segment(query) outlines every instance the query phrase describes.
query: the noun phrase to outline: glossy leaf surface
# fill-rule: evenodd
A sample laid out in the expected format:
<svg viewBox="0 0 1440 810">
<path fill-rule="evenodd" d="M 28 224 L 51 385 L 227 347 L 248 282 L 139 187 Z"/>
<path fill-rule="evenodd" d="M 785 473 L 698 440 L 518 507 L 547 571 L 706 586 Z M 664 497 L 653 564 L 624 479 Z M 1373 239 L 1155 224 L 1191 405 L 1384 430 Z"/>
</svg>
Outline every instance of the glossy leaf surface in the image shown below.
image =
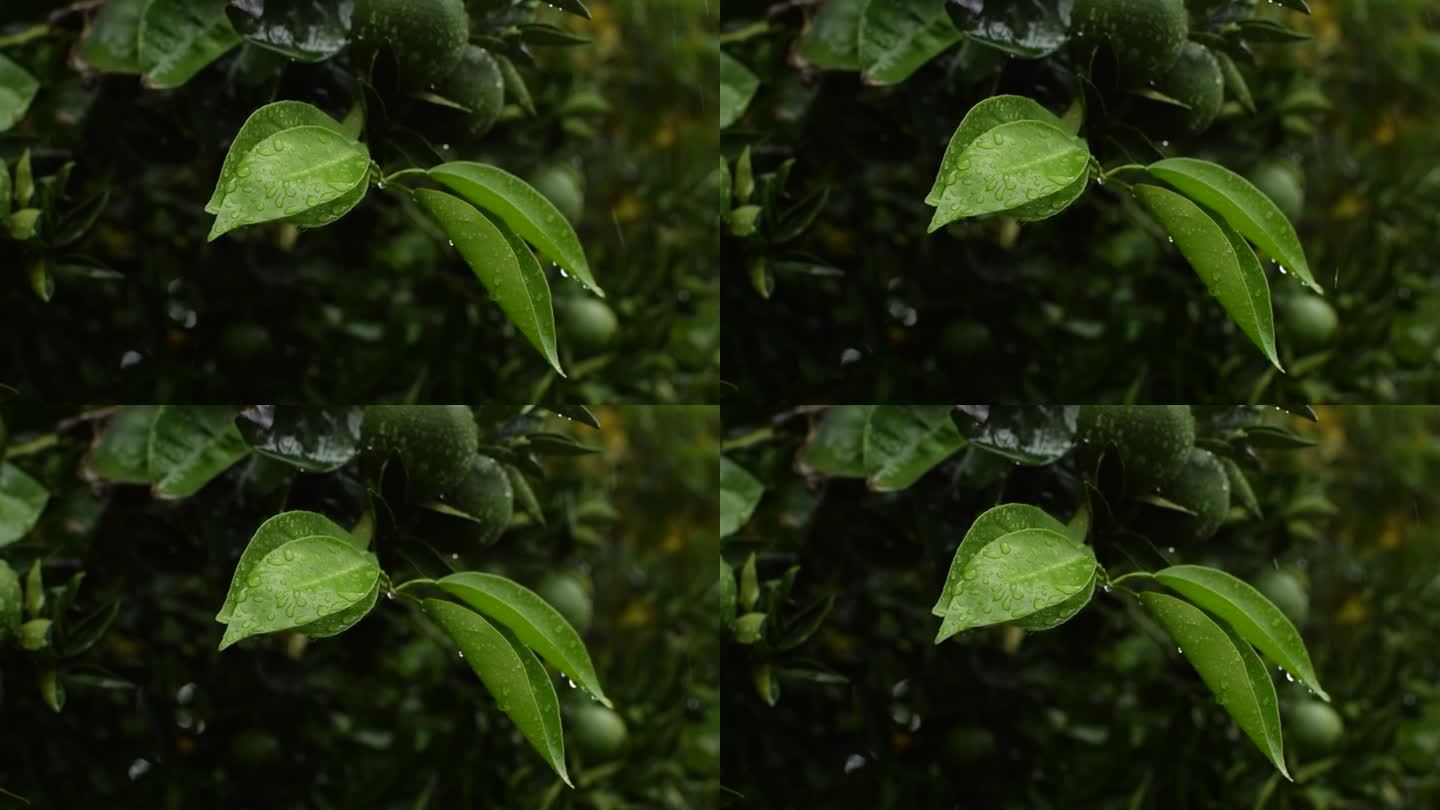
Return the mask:
<svg viewBox="0 0 1440 810">
<path fill-rule="evenodd" d="M 259 143 L 280 132 L 302 126 L 318 126 L 330 129 L 338 134 L 348 136 L 343 130 L 341 124 L 314 106 L 302 102 L 285 100 L 271 103 L 256 110 L 250 115 L 235 136 L 228 150 L 215 188 L 205 209 L 207 213 L 215 214 L 219 212 L 228 186 L 238 185 L 240 178 L 236 175 L 241 162 Z"/>
<path fill-rule="evenodd" d="M 722 50 L 720 54 L 720 102 L 719 125 L 722 129 L 733 125 L 744 113 L 758 87 L 758 78 L 743 64 Z"/>
<path fill-rule="evenodd" d="M 1067 189 L 1088 170 L 1090 155 L 1083 142 L 1054 125 L 1038 121 L 1025 120 L 1000 125 L 977 137 L 951 165 L 944 165 L 937 181 L 943 184 L 929 228 L 931 232 L 959 218 L 1019 208 Z"/>
<path fill-rule="evenodd" d="M 147 86 L 158 89 L 168 89 L 182 85 L 215 60 L 240 43 L 241 39 L 225 15 L 226 0 L 149 0 L 142 15 L 138 31 L 138 57 L 145 74 L 144 79 Z"/>
<path fill-rule="evenodd" d="M 1062 603 L 1093 585 L 1096 561 L 1092 548 L 1076 543 L 1066 534 L 1045 529 L 1030 528 L 1007 534 L 984 546 L 967 561 L 956 584 L 936 639 L 936 644 L 964 629 L 1018 619 Z"/>
<path fill-rule="evenodd" d="M 901 82 L 942 52 L 959 41 L 963 36 L 950 19 L 945 10 L 945 0 L 878 0 L 868 3 L 862 15 L 858 35 L 858 51 L 865 79 L 872 84 L 885 85 Z"/>
<path fill-rule="evenodd" d="M 1052 463 L 1071 451 L 1075 447 L 1079 406 L 968 406 L 971 417 L 979 417 L 979 409 L 983 409 L 983 418 L 976 418 L 973 426 L 962 431 L 971 446 L 1021 464 L 1040 465 Z"/>
<path fill-rule="evenodd" d="M 362 145 L 326 127 L 300 126 L 279 132 L 263 140 L 243 156 L 235 171 L 235 179 L 224 181 L 224 196 L 208 239 L 212 240 L 238 227 L 295 216 L 350 194 L 367 179 L 370 163 L 368 152 Z"/>
<path fill-rule="evenodd" d="M 859 70 L 861 66 L 859 47 L 859 32 L 860 22 L 868 0 L 828 0 L 811 21 L 799 45 L 799 54 L 813 65 L 826 69 Z"/>
<path fill-rule="evenodd" d="M 805 448 L 805 461 L 816 471 L 834 476 L 847 477 L 864 477 L 866 473 L 864 454 L 864 438 L 866 425 L 876 405 L 836 405 L 829 408 Z"/>
<path fill-rule="evenodd" d="M 866 424 L 863 441 L 863 453 L 868 483 L 875 491 L 893 491 L 906 488 L 962 447 L 965 441 L 950 416 L 950 406 L 876 406 Z"/>
<path fill-rule="evenodd" d="M 351 609 L 358 603 L 373 602 L 373 592 L 381 570 L 375 556 L 335 537 L 313 536 L 289 541 L 265 554 L 243 580 L 237 578 L 234 607 L 220 646 L 222 650 L 245 638 L 264 633 L 299 627 Z"/>
<path fill-rule="evenodd" d="M 39 87 L 39 83 L 29 72 L 9 58 L 0 53 L 0 132 L 10 129 L 24 117 Z"/>
<path fill-rule="evenodd" d="M 949 185 L 945 180 L 946 176 L 956 170 L 961 156 L 972 143 L 983 134 L 1003 124 L 1028 120 L 1045 122 L 1057 127 L 1062 127 L 1059 118 L 1038 103 L 1026 97 L 1015 95 L 998 95 L 983 100 L 975 104 L 966 114 L 950 139 L 936 179 L 925 201 L 929 205 L 937 205 L 945 188 Z"/>
<path fill-rule="evenodd" d="M 940 596 L 932 610 L 933 615 L 945 616 L 966 567 L 979 550 L 1005 535 L 1028 529 L 1043 529 L 1059 533 L 1067 533 L 1067 528 L 1059 521 L 1040 508 L 1026 504 L 1012 503 L 995 506 L 978 516 L 967 531 L 954 555 Z"/>
<path fill-rule="evenodd" d="M 152 480 L 149 473 L 148 450 L 150 432 L 161 406 L 149 405 L 123 406 L 109 423 L 91 452 L 89 463 L 90 468 L 103 479 L 121 483 L 148 483 Z"/>
<path fill-rule="evenodd" d="M 255 452 L 281 461 L 308 472 L 323 472 L 336 469 L 352 460 L 359 450 L 364 411 L 359 408 L 322 408 L 286 405 L 256 405 L 242 411 L 236 423 L 242 436 Z"/>
<path fill-rule="evenodd" d="M 364 547 L 355 541 L 347 531 L 323 515 L 314 512 L 295 510 L 272 516 L 258 527 L 238 561 L 226 599 L 215 620 L 227 624 L 233 614 L 239 592 L 254 574 L 262 559 L 282 545 L 302 538 L 320 536 L 333 538 L 359 548 Z"/>
<path fill-rule="evenodd" d="M 720 534 L 722 538 L 734 533 L 748 521 L 764 491 L 763 484 L 744 468 L 722 455 L 720 462 Z"/>
<path fill-rule="evenodd" d="M 255 46 L 273 51 L 300 62 L 319 62 L 336 55 L 348 44 L 354 0 L 242 0 L 231 3 L 229 17 L 238 33 Z"/>
<path fill-rule="evenodd" d="M 0 463 L 0 547 L 22 539 L 35 526 L 49 499 L 49 492 L 36 480 L 12 463 Z"/>
<path fill-rule="evenodd" d="M 235 410 L 227 406 L 160 406 L 151 427 L 147 448 L 147 470 L 157 498 L 179 498 L 191 495 L 250 452 L 234 423 Z"/>
<path fill-rule="evenodd" d="M 143 70 L 139 58 L 138 45 L 140 21 L 149 0 L 107 0 L 91 22 L 89 29 L 79 49 L 79 56 L 87 63 L 98 70 L 120 73 L 139 73 Z"/>
</svg>

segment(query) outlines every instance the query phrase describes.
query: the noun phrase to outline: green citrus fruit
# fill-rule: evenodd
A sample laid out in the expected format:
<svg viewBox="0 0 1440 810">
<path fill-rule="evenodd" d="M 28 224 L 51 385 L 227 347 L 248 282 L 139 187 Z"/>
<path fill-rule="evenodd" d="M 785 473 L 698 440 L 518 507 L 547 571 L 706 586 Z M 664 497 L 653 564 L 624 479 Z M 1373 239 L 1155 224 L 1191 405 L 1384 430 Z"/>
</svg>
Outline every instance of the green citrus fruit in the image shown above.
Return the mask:
<svg viewBox="0 0 1440 810">
<path fill-rule="evenodd" d="M 602 301 L 593 297 L 577 297 L 561 301 L 559 306 L 560 330 L 563 339 L 569 340 L 580 354 L 594 354 L 605 349 L 613 339 L 618 329 L 618 321 L 613 311 Z"/>
<path fill-rule="evenodd" d="M 438 95 L 469 108 L 467 124 L 471 134 L 482 135 L 489 131 L 499 118 L 504 104 L 504 83 L 500 68 L 494 57 L 486 49 L 473 45 L 466 47 L 457 68 L 448 74 L 437 88 Z"/>
<path fill-rule="evenodd" d="M 536 591 L 543 599 L 554 607 L 577 632 L 584 633 L 590 627 L 593 617 L 593 603 L 587 590 L 578 578 L 569 574 L 552 574 L 547 575 L 537 586 Z"/>
<path fill-rule="evenodd" d="M 1332 306 L 1322 297 L 1309 293 L 1297 293 L 1280 301 L 1280 318 L 1285 327 L 1285 334 L 1293 340 L 1297 348 L 1303 351 L 1322 349 L 1330 344 L 1338 326 L 1338 317 Z"/>
<path fill-rule="evenodd" d="M 404 87 L 433 89 L 435 84 L 455 70 L 464 53 L 469 36 L 469 18 L 462 0 L 357 0 L 352 17 L 355 54 L 362 68 L 368 66 L 377 54 L 385 53 L 394 59 L 399 83 Z"/>
<path fill-rule="evenodd" d="M 446 492 L 461 483 L 469 473 L 475 460 L 479 441 L 478 429 L 471 411 L 460 405 L 371 405 L 366 408 L 362 432 L 362 444 L 367 453 L 379 458 L 398 456 L 405 472 L 410 497 L 429 499 Z"/>
<path fill-rule="evenodd" d="M 1307 700 L 1294 706 L 1289 713 L 1287 726 L 1289 731 L 1300 747 L 1316 753 L 1333 749 L 1339 741 L 1343 731 L 1343 721 L 1338 712 L 1326 703 L 1316 700 Z"/>
<path fill-rule="evenodd" d="M 627 737 L 626 725 L 618 713 L 597 703 L 583 706 L 576 712 L 574 726 L 572 734 L 578 749 L 585 759 L 592 762 L 601 762 L 615 759 L 624 747 Z"/>
<path fill-rule="evenodd" d="M 1269 569 L 1253 583 L 1260 592 L 1274 603 L 1296 626 L 1302 626 L 1308 618 L 1309 606 L 1309 597 L 1304 584 L 1292 573 L 1280 570 Z"/>
<path fill-rule="evenodd" d="M 1188 405 L 1149 406 L 1135 405 L 1083 405 L 1079 414 L 1079 435 L 1083 443 L 1093 450 L 1105 450 L 1117 456 L 1124 471 L 1126 488 L 1133 492 L 1150 492 L 1175 477 L 1195 440 L 1195 421 Z"/>
<path fill-rule="evenodd" d="M 528 178 L 529 182 L 557 207 L 565 217 L 573 223 L 579 220 L 583 212 L 584 200 L 582 179 L 578 170 L 569 164 L 556 163 L 539 166 Z"/>
<path fill-rule="evenodd" d="M 1101 41 L 1107 42 L 1115 57 L 1117 66 L 1133 85 L 1144 83 L 1170 69 L 1180 57 L 1189 35 L 1189 19 L 1183 0 L 1075 0 L 1072 16 L 1072 29 L 1083 43 L 1095 44 Z"/>
<path fill-rule="evenodd" d="M 1197 537 L 1208 537 L 1214 534 L 1227 516 L 1230 506 L 1230 486 L 1229 477 L 1219 459 L 1210 451 L 1192 447 L 1187 453 L 1175 477 L 1161 488 L 1160 496 L 1193 512 L 1193 516 L 1186 515 L 1181 522 Z"/>
<path fill-rule="evenodd" d="M 1212 53 L 1201 44 L 1186 43 L 1177 62 L 1157 80 L 1155 87 L 1158 91 L 1187 105 L 1189 109 L 1167 109 L 1165 122 L 1172 128 L 1182 133 L 1197 134 L 1209 128 L 1219 112 L 1223 99 L 1223 75 L 1218 62 Z"/>
<path fill-rule="evenodd" d="M 0 560 L 0 642 L 13 635 L 21 624 L 23 596 L 18 576 L 5 561 Z"/>
<path fill-rule="evenodd" d="M 1299 171 L 1293 166 L 1287 163 L 1268 161 L 1257 166 L 1250 176 L 1251 182 L 1270 198 L 1290 220 L 1296 220 L 1303 211 L 1304 197 L 1302 182 Z"/>
<path fill-rule="evenodd" d="M 467 520 L 476 525 L 476 539 L 483 544 L 494 543 L 509 525 L 513 514 L 513 489 L 509 476 L 498 462 L 486 456 L 475 456 L 470 469 L 459 483 L 439 496 L 438 503 L 431 503 L 432 508 Z"/>
</svg>

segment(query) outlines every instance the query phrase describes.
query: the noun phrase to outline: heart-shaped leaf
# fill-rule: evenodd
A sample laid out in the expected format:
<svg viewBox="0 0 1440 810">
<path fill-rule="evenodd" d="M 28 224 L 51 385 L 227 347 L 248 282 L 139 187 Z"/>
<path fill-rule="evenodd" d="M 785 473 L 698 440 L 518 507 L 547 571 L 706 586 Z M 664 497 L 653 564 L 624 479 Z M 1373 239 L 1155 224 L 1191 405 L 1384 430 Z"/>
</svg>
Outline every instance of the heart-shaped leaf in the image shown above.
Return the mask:
<svg viewBox="0 0 1440 810">
<path fill-rule="evenodd" d="M 1148 171 L 1215 212 L 1233 228 L 1317 292 L 1322 291 L 1312 275 L 1293 225 L 1275 203 L 1248 180 L 1223 166 L 1207 161 L 1189 158 L 1172 158 L 1151 164 Z"/>
<path fill-rule="evenodd" d="M 49 499 L 49 491 L 13 463 L 0 463 L 0 546 L 8 545 L 24 537 L 36 524 Z"/>
<path fill-rule="evenodd" d="M 250 115 L 235 136 L 228 150 L 211 199 L 205 207 L 206 213 L 219 214 L 227 186 L 238 185 L 239 179 L 236 174 L 242 159 L 262 141 L 280 132 L 302 126 L 321 126 L 348 137 L 341 124 L 316 107 L 302 102 L 285 100 L 274 102 L 256 110 Z"/>
<path fill-rule="evenodd" d="M 953 134 L 945 153 L 935 181 L 925 201 L 927 205 L 936 206 L 939 202 L 943 191 L 949 184 L 945 178 L 958 170 L 957 166 L 963 153 L 981 135 L 1003 124 L 1027 120 L 1044 122 L 1063 129 L 1060 119 L 1038 103 L 1026 97 L 1015 95 L 998 95 L 980 101 L 969 110 Z"/>
<path fill-rule="evenodd" d="M 1064 534 L 1069 532 L 1066 526 L 1040 508 L 1026 504 L 1012 503 L 995 506 L 978 516 L 967 531 L 955 553 L 939 598 L 931 612 L 937 616 L 945 616 L 966 567 L 978 551 L 1003 536 L 1028 529 L 1043 529 Z"/>
<path fill-rule="evenodd" d="M 1135 187 L 1135 194 L 1166 230 L 1186 259 L 1231 318 L 1277 368 L 1281 369 L 1274 341 L 1274 327 L 1268 281 L 1253 252 L 1224 222 L 1215 219 L 1194 203 L 1179 194 L 1157 186 L 1143 185 Z"/>
<path fill-rule="evenodd" d="M 236 409 L 226 406 L 160 406 L 151 427 L 147 445 L 146 468 L 156 496 L 162 498 L 182 498 L 193 494 L 250 452 L 234 423 Z"/>
<path fill-rule="evenodd" d="M 1204 681 L 1242 730 L 1282 774 L 1289 778 L 1284 759 L 1277 699 L 1273 683 L 1259 658 L 1249 644 L 1209 617 L 1205 612 L 1182 600 L 1164 594 L 1149 592 L 1140 594 L 1141 601 L 1166 629 Z"/>
<path fill-rule="evenodd" d="M 876 491 L 894 491 L 908 487 L 963 446 L 964 440 L 950 416 L 950 406 L 876 406 L 866 424 L 863 440 L 863 454 L 869 486 Z"/>
<path fill-rule="evenodd" d="M 603 291 L 595 281 L 574 229 L 557 208 L 541 193 L 523 180 L 494 166 L 471 162 L 451 162 L 429 169 L 429 175 L 476 206 L 499 216 L 509 227 L 598 296 L 604 297 Z"/>
<path fill-rule="evenodd" d="M 261 141 L 242 157 L 234 172 L 234 178 L 223 182 L 223 196 L 208 241 L 241 226 L 293 217 L 351 194 L 366 181 L 370 164 L 368 152 L 364 146 L 325 126 L 300 126 L 278 132 Z"/>
<path fill-rule="evenodd" d="M 861 17 L 858 35 L 858 51 L 865 79 L 872 84 L 885 85 L 902 82 L 926 63 L 962 39 L 963 35 L 955 26 L 945 10 L 945 0 L 879 0 L 868 3 Z"/>
<path fill-rule="evenodd" d="M 719 127 L 723 129 L 729 127 L 743 115 L 758 87 L 758 78 L 746 66 L 723 51 L 720 52 L 720 98 Z"/>
<path fill-rule="evenodd" d="M 181 86 L 202 69 L 240 43 L 241 38 L 231 25 L 225 13 L 227 0 L 149 0 L 142 15 L 138 30 L 138 57 L 145 74 L 145 84 L 151 88 L 166 89 Z"/>
<path fill-rule="evenodd" d="M 1091 155 L 1084 143 L 1055 125 L 1035 120 L 1021 120 L 994 127 L 975 139 L 949 167 L 943 167 L 937 182 L 944 184 L 936 203 L 937 209 L 928 228 L 932 232 L 959 218 L 1020 208 L 1066 190 L 1087 172 Z"/>
<path fill-rule="evenodd" d="M 939 643 L 965 629 L 1019 619 L 1065 602 L 1093 585 L 1096 562 L 1093 550 L 1061 532 L 1030 528 L 1007 534 L 984 546 L 968 560 L 956 584 L 935 642 Z"/>
<path fill-rule="evenodd" d="M 1154 575 L 1158 581 L 1227 622 L 1236 632 L 1326 701 L 1330 698 L 1321 686 L 1299 632 L 1281 610 L 1253 586 L 1219 569 L 1195 565 L 1180 565 L 1163 569 Z"/>
<path fill-rule="evenodd" d="M 243 579 L 237 579 L 233 611 L 219 649 L 223 650 L 243 639 L 268 632 L 301 627 L 350 610 L 358 603 L 373 604 L 374 592 L 381 570 L 374 555 L 356 548 L 343 540 L 328 536 L 311 536 L 288 541 L 265 554 Z M 333 628 L 322 626 L 327 632 Z"/>
<path fill-rule="evenodd" d="M 347 531 L 323 515 L 313 512 L 296 510 L 282 513 L 269 518 L 256 530 L 238 562 L 224 604 L 215 619 L 221 623 L 229 623 L 233 614 L 239 592 L 244 589 L 262 559 L 284 544 L 306 537 L 322 536 L 336 539 L 363 550 L 363 544 L 358 543 Z"/>
<path fill-rule="evenodd" d="M 578 634 L 559 612 L 536 593 L 505 577 L 477 572 L 463 572 L 447 576 L 437 582 L 439 586 L 483 614 L 496 620 L 513 632 L 521 641 L 606 706 L 612 705 L 601 688 L 588 652 Z"/>
<path fill-rule="evenodd" d="M 563 736 L 558 700 L 552 681 L 534 654 L 513 633 L 491 623 L 477 613 L 458 605 L 440 600 L 428 599 L 424 604 L 426 611 L 454 641 L 462 656 L 496 699 L 498 707 L 507 715 L 535 749 L 567 784 L 571 784 L 564 759 Z"/>
<path fill-rule="evenodd" d="M 744 468 L 722 455 L 720 462 L 720 537 L 726 537 L 735 532 L 748 521 L 764 491 L 764 485 Z"/>
</svg>

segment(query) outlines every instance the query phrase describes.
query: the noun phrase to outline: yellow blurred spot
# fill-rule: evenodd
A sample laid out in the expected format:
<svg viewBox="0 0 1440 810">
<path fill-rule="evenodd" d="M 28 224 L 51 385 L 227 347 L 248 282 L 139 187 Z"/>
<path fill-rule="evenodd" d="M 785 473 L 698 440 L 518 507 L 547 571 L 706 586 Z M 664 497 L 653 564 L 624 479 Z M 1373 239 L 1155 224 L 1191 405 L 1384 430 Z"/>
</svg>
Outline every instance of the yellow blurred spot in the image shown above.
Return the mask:
<svg viewBox="0 0 1440 810">
<path fill-rule="evenodd" d="M 1333 218 L 1344 220 L 1350 220 L 1362 217 L 1366 212 L 1366 206 L 1363 200 L 1357 195 L 1353 193 L 1346 193 L 1338 200 L 1332 208 L 1331 214 Z"/>
<path fill-rule="evenodd" d="M 852 239 L 852 234 L 829 225 L 822 225 L 817 229 L 821 239 L 831 251 L 840 252 L 848 252 Z"/>
<path fill-rule="evenodd" d="M 909 749 L 912 743 L 912 739 L 911 735 L 905 732 L 896 731 L 892 735 L 892 749 L 897 752 L 903 752 Z"/>
<path fill-rule="evenodd" d="M 190 754 L 196 749 L 196 743 L 193 737 L 187 736 L 182 736 L 176 739 L 176 747 L 178 752 L 182 754 Z"/>
<path fill-rule="evenodd" d="M 672 123 L 667 122 L 655 132 L 653 139 L 654 146 L 663 148 L 673 146 L 676 141 L 676 134 L 675 129 Z"/>
<path fill-rule="evenodd" d="M 671 526 L 662 540 L 662 549 L 667 552 L 672 553 L 678 553 L 684 550 L 686 546 L 685 536 L 675 527 Z"/>
<path fill-rule="evenodd" d="M 640 600 L 636 600 L 629 603 L 619 618 L 619 626 L 624 627 L 637 627 L 646 626 L 654 622 L 654 611 L 648 603 Z"/>
<path fill-rule="evenodd" d="M 891 325 L 887 331 L 887 338 L 890 344 L 896 346 L 902 345 L 908 341 L 909 337 L 908 333 L 901 327 Z"/>
<path fill-rule="evenodd" d="M 185 331 L 178 329 L 169 329 L 166 334 L 166 341 L 168 345 L 175 348 L 179 348 L 188 344 L 189 340 L 189 336 Z"/>
<path fill-rule="evenodd" d="M 1362 624 L 1368 619 L 1369 609 L 1358 595 L 1352 595 L 1345 601 L 1337 615 L 1337 619 L 1340 623 L 1354 625 Z"/>
<path fill-rule="evenodd" d="M 1395 550 L 1404 544 L 1406 533 L 1406 519 L 1396 515 L 1391 515 L 1387 520 L 1384 528 L 1377 541 L 1377 545 L 1384 550 Z"/>
<path fill-rule="evenodd" d="M 1395 141 L 1397 133 L 1396 128 L 1393 121 L 1386 119 L 1376 130 L 1372 138 L 1375 143 L 1381 145 L 1388 145 Z"/>
<path fill-rule="evenodd" d="M 841 656 L 847 656 L 856 648 L 856 642 L 854 638 L 837 631 L 835 632 L 826 632 L 822 638 L 823 644 L 837 654 Z"/>
<path fill-rule="evenodd" d="M 632 222 L 638 220 L 644 212 L 644 207 L 640 200 L 634 195 L 623 196 L 613 210 L 615 218 L 621 222 Z"/>
</svg>

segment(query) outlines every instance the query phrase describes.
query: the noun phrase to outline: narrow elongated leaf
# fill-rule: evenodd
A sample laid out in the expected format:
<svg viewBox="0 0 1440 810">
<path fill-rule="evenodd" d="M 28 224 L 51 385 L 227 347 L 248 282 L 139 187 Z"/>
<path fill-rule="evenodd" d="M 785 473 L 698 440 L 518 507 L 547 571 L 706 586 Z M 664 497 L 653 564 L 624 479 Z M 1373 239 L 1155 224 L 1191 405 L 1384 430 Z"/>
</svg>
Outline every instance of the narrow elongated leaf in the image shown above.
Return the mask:
<svg viewBox="0 0 1440 810">
<path fill-rule="evenodd" d="M 966 567 L 979 550 L 1003 536 L 1028 529 L 1043 529 L 1063 534 L 1068 532 L 1067 527 L 1042 509 L 1026 504 L 1013 503 L 996 506 L 978 516 L 967 531 L 955 553 L 939 598 L 931 612 L 937 616 L 945 616 Z"/>
<path fill-rule="evenodd" d="M 29 107 L 39 87 L 37 80 L 27 71 L 8 57 L 0 53 L 0 132 L 8 130 L 22 119 Z"/>
<path fill-rule="evenodd" d="M 872 0 L 866 7 L 861 18 L 858 36 L 858 50 L 865 79 L 872 84 L 885 85 L 902 82 L 922 66 L 964 37 L 945 12 L 945 0 Z"/>
<path fill-rule="evenodd" d="M 512 721 L 534 748 L 567 784 L 571 784 L 564 758 L 562 727 L 558 701 L 553 684 L 534 654 L 512 633 L 464 607 L 440 600 L 428 599 L 424 604 L 426 611 L 454 641 L 462 656 L 497 701 L 497 705 Z"/>
<path fill-rule="evenodd" d="M 1245 641 L 1234 636 L 1199 609 L 1179 599 L 1161 593 L 1147 592 L 1140 595 L 1141 602 L 1160 621 L 1225 709 L 1241 729 L 1286 778 L 1290 778 L 1284 760 L 1277 700 L 1273 684 L 1258 657 Z"/>
<path fill-rule="evenodd" d="M 12 188 L 10 175 L 8 167 L 3 159 L 0 159 L 0 220 L 7 218 L 11 212 L 12 202 Z"/>
<path fill-rule="evenodd" d="M 142 70 L 138 49 L 139 30 L 141 17 L 149 0 L 107 0 L 93 20 L 79 49 L 79 56 L 91 66 L 101 71 L 139 74 Z"/>
<path fill-rule="evenodd" d="M 1171 158 L 1151 164 L 1148 168 L 1150 173 L 1170 184 L 1215 212 L 1233 228 L 1317 292 L 1322 291 L 1312 275 L 1297 235 L 1289 220 L 1272 200 L 1245 178 L 1216 163 L 1190 158 Z"/>
<path fill-rule="evenodd" d="M 864 438 L 866 425 L 876 405 L 835 405 L 829 409 L 804 449 L 805 462 L 818 472 L 837 477 L 864 477 L 866 473 L 864 454 Z"/>
<path fill-rule="evenodd" d="M 259 634 L 300 627 L 346 611 L 370 598 L 381 571 L 375 556 L 335 537 L 313 536 L 289 541 L 267 553 L 244 579 L 238 581 L 234 608 L 219 648 L 223 650 L 243 639 Z"/>
<path fill-rule="evenodd" d="M 250 115 L 237 133 L 228 150 L 212 197 L 205 207 L 206 213 L 219 214 L 226 187 L 232 184 L 238 185 L 237 171 L 243 158 L 261 142 L 280 132 L 302 126 L 319 126 L 348 137 L 341 124 L 316 107 L 302 102 L 285 100 L 274 102 L 256 110 Z"/>
<path fill-rule="evenodd" d="M 1060 119 L 1038 103 L 1026 97 L 1014 95 L 998 95 L 980 101 L 970 109 L 952 135 L 935 181 L 925 201 L 930 206 L 938 205 L 943 192 L 950 184 L 945 178 L 957 172 L 961 156 L 972 143 L 983 134 L 1003 124 L 1027 120 L 1044 122 L 1063 129 Z"/>
<path fill-rule="evenodd" d="M 720 534 L 722 538 L 732 534 L 744 525 L 749 519 L 764 492 L 763 484 L 741 466 L 722 456 L 720 460 Z"/>
<path fill-rule="evenodd" d="M 1210 50 L 1220 66 L 1228 95 L 1246 110 L 1252 113 L 1256 111 L 1256 106 L 1247 82 L 1232 57 L 1220 49 L 1216 48 Z"/>
<path fill-rule="evenodd" d="M 470 162 L 451 162 L 429 169 L 430 176 L 478 207 L 496 214 L 514 231 L 597 295 L 604 298 L 604 293 L 594 279 L 579 241 L 571 225 L 560 212 L 546 197 L 523 180 L 494 166 Z"/>
<path fill-rule="evenodd" d="M 1180 565 L 1163 569 L 1155 574 L 1156 579 L 1192 602 L 1224 620 L 1243 638 L 1289 672 L 1303 684 L 1328 701 L 1328 695 L 1321 686 L 1299 632 L 1281 610 L 1253 586 L 1219 569 L 1195 565 Z"/>
<path fill-rule="evenodd" d="M 505 577 L 475 572 L 463 572 L 447 576 L 437 582 L 439 586 L 483 614 L 496 620 L 513 632 L 521 641 L 606 706 L 612 705 L 601 688 L 588 652 L 578 634 L 557 610 L 536 593 Z"/>
<path fill-rule="evenodd" d="M 281 131 L 264 139 L 242 157 L 235 171 L 234 179 L 224 181 L 224 195 L 213 227 L 207 239 L 212 240 L 238 227 L 295 216 L 345 196 L 366 180 L 370 164 L 368 152 L 363 146 L 325 126 L 300 126 Z"/>
<path fill-rule="evenodd" d="M 868 0 L 827 0 L 810 23 L 803 36 L 798 47 L 800 56 L 813 65 L 821 68 L 844 70 L 859 70 L 861 66 L 859 48 L 859 26 Z"/>
<path fill-rule="evenodd" d="M 877 491 L 893 491 L 906 488 L 962 447 L 965 441 L 950 416 L 949 406 L 876 406 L 866 424 L 863 441 L 863 454 L 869 487 Z"/>
<path fill-rule="evenodd" d="M 1252 251 L 1240 240 L 1232 239 L 1233 231 L 1183 196 L 1158 186 L 1140 185 L 1135 188 L 1136 195 L 1167 231 L 1183 255 L 1232 319 L 1278 369 L 1282 369 L 1275 349 L 1273 316 L 1267 279 Z"/>
<path fill-rule="evenodd" d="M 1025 120 L 1000 125 L 977 137 L 961 154 L 952 167 L 945 168 L 939 180 L 945 184 L 936 203 L 937 209 L 928 228 L 932 232 L 958 218 L 1019 208 L 1067 189 L 1088 170 L 1090 155 L 1083 143 L 1057 126 L 1039 121 Z"/>
<path fill-rule="evenodd" d="M 250 452 L 234 423 L 235 409 L 225 406 L 160 406 L 151 429 L 147 447 L 147 468 L 157 498 L 179 498 L 191 495 Z"/>
<path fill-rule="evenodd" d="M 226 599 L 215 619 L 221 623 L 229 623 L 233 614 L 239 592 L 244 589 L 263 558 L 284 544 L 306 537 L 324 536 L 336 539 L 363 550 L 363 545 L 356 542 L 349 532 L 323 515 L 312 512 L 296 510 L 274 515 L 259 526 L 238 561 Z"/>
<path fill-rule="evenodd" d="M 1096 561 L 1092 548 L 1077 543 L 1061 532 L 1031 528 L 1004 535 L 983 547 L 965 564 L 935 640 L 936 644 L 965 629 L 1018 619 L 1062 603 L 1092 586 Z"/>
<path fill-rule="evenodd" d="M 1232 497 L 1242 506 L 1254 516 L 1261 517 L 1261 508 L 1257 498 L 1248 480 L 1239 466 L 1235 461 L 1227 457 L 1217 455 L 1223 467 L 1229 480 Z"/>
<path fill-rule="evenodd" d="M 49 491 L 13 463 L 0 463 L 0 546 L 8 545 L 24 537 L 36 524 L 49 499 Z"/>
<path fill-rule="evenodd" d="M 723 129 L 730 126 L 742 116 L 758 88 L 759 80 L 746 66 L 723 51 L 720 52 L 720 96 L 719 127 Z"/>
<path fill-rule="evenodd" d="M 243 409 L 237 422 L 240 433 L 250 447 L 259 454 L 282 461 L 307 472 L 325 472 L 339 468 L 354 458 L 360 447 L 363 411 L 360 407 L 338 408 L 323 408 L 287 405 L 258 405 Z"/>
<path fill-rule="evenodd" d="M 182 85 L 212 62 L 240 43 L 241 38 L 231 25 L 225 14 L 227 0 L 149 0 L 142 15 L 138 32 L 138 54 L 147 86 L 158 89 L 174 88 Z"/>
<path fill-rule="evenodd" d="M 469 203 L 451 194 L 427 189 L 418 189 L 414 197 L 439 225 L 503 312 L 552 367 L 563 376 L 556 347 L 556 332 L 550 291 L 547 279 L 529 248 L 502 222 L 493 222 Z"/>
</svg>

